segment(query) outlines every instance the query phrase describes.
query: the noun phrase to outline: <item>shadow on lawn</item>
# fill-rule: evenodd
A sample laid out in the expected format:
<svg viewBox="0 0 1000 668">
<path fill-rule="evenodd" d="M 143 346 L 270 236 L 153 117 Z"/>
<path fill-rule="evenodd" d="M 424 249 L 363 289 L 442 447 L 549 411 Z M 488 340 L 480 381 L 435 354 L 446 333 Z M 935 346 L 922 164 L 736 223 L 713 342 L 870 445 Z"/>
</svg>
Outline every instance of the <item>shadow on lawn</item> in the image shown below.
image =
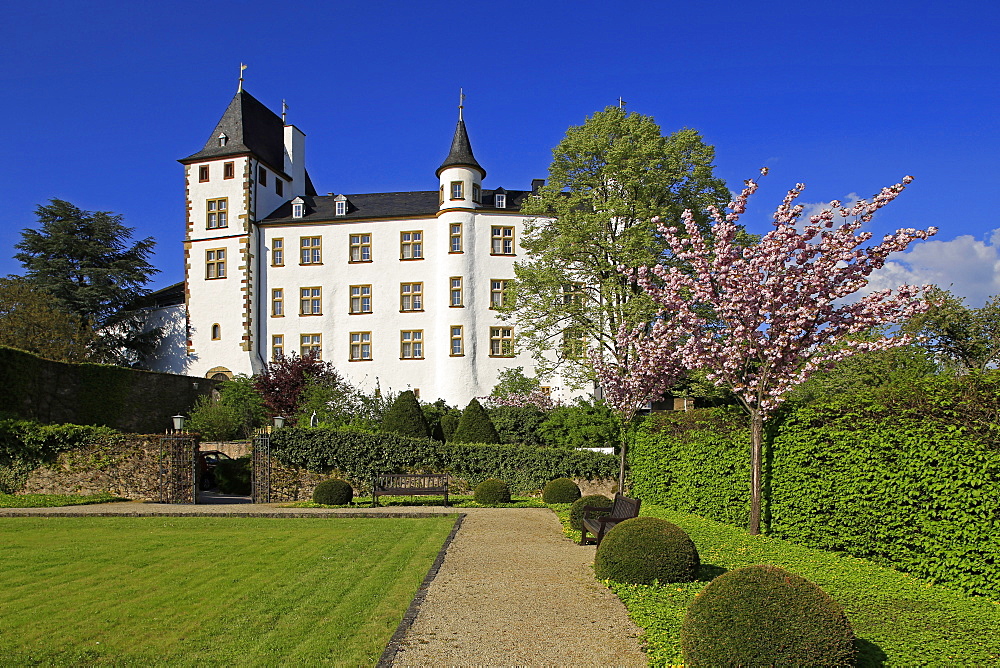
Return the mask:
<svg viewBox="0 0 1000 668">
<path fill-rule="evenodd" d="M 862 638 L 856 638 L 855 645 L 857 652 L 857 666 L 860 668 L 878 668 L 884 666 L 888 657 L 882 649 L 877 645 L 869 641 Z"/>
<path fill-rule="evenodd" d="M 697 574 L 696 581 L 701 582 L 709 582 L 728 571 L 728 569 L 712 564 L 702 563 Z"/>
</svg>

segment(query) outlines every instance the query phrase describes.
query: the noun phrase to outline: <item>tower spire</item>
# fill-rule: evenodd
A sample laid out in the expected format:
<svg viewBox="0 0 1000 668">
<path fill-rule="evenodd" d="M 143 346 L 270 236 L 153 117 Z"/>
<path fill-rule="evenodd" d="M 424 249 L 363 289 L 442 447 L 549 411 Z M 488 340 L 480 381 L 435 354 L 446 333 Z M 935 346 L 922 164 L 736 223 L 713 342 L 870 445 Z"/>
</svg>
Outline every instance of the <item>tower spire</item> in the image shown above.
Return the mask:
<svg viewBox="0 0 1000 668">
<path fill-rule="evenodd" d="M 459 113 L 458 117 L 460 121 L 464 121 L 463 117 L 464 101 L 465 97 L 463 88 L 460 88 L 460 96 Z"/>
<path fill-rule="evenodd" d="M 247 65 L 241 62 L 240 67 L 240 72 L 238 88 L 238 92 L 241 92 L 243 89 L 243 80 L 244 82 L 243 72 L 247 67 Z"/>
</svg>

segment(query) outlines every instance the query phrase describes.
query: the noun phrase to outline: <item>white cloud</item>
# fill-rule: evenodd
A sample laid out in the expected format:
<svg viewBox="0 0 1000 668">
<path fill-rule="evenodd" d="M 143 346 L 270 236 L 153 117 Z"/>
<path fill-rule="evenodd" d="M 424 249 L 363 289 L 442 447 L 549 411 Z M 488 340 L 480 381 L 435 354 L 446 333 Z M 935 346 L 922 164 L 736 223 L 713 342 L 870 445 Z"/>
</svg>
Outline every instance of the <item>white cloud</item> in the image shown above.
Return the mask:
<svg viewBox="0 0 1000 668">
<path fill-rule="evenodd" d="M 872 274 L 866 292 L 896 287 L 902 284 L 934 284 L 966 299 L 967 306 L 979 308 L 991 296 L 1000 294 L 1000 228 L 988 232 L 986 241 L 978 240 L 970 235 L 963 235 L 948 241 L 931 240 L 916 243 L 906 252 L 891 254 L 884 268 Z"/>
</svg>

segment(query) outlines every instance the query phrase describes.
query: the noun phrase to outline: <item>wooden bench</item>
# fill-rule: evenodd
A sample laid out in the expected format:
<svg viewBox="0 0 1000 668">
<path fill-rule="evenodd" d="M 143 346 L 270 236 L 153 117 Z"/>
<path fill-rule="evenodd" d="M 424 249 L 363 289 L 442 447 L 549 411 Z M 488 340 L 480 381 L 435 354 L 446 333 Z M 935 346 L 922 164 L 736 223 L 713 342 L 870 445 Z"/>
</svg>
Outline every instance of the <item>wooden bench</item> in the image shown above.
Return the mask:
<svg viewBox="0 0 1000 668">
<path fill-rule="evenodd" d="M 374 476 L 373 483 L 373 493 L 372 507 L 378 506 L 378 496 L 407 496 L 444 495 L 444 505 L 448 507 L 448 474 L 383 474 Z"/>
<path fill-rule="evenodd" d="M 620 493 L 616 493 L 611 507 L 587 506 L 583 507 L 583 516 L 581 532 L 580 545 L 584 545 L 595 538 L 598 547 L 606 533 L 619 522 L 638 516 L 641 500 L 629 498 Z M 593 535 L 593 539 L 588 539 L 588 532 Z"/>
</svg>

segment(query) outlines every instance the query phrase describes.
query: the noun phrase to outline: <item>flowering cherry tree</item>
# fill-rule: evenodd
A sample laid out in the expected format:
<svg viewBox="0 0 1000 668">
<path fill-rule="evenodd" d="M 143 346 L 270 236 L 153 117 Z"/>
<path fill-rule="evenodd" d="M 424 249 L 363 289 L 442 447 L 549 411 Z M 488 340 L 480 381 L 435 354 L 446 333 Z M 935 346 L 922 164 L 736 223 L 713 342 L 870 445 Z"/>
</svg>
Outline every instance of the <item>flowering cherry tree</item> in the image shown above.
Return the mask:
<svg viewBox="0 0 1000 668">
<path fill-rule="evenodd" d="M 897 197 L 913 177 L 905 177 L 901 183 L 884 188 L 870 200 L 861 200 L 847 207 L 835 200 L 820 213 L 802 222 L 803 205 L 794 203 L 805 187 L 801 184 L 790 190 L 774 214 L 773 229 L 752 246 L 740 244 L 738 220 L 759 184 L 752 179 L 730 205 L 728 214 L 710 208 L 713 220 L 711 234 L 703 236 L 689 210 L 683 217 L 683 230 L 655 222 L 677 261 L 674 266 L 643 267 L 630 274 L 660 308 L 656 320 L 648 327 L 620 333 L 635 357 L 626 368 L 611 365 L 598 367 L 605 394 L 620 413 L 661 394 L 681 369 L 704 369 L 709 381 L 731 390 L 750 416 L 752 441 L 750 534 L 760 533 L 763 425 L 785 398 L 787 392 L 817 371 L 856 353 L 887 349 L 910 342 L 906 335 L 869 340 L 856 336 L 877 327 L 902 321 L 926 309 L 922 294 L 928 287 L 903 286 L 848 299 L 866 287 L 869 274 L 883 266 L 888 254 L 901 251 L 916 239 L 926 239 L 938 230 L 901 229 L 872 246 L 863 246 L 872 236 L 861 227 L 874 213 Z"/>
</svg>

